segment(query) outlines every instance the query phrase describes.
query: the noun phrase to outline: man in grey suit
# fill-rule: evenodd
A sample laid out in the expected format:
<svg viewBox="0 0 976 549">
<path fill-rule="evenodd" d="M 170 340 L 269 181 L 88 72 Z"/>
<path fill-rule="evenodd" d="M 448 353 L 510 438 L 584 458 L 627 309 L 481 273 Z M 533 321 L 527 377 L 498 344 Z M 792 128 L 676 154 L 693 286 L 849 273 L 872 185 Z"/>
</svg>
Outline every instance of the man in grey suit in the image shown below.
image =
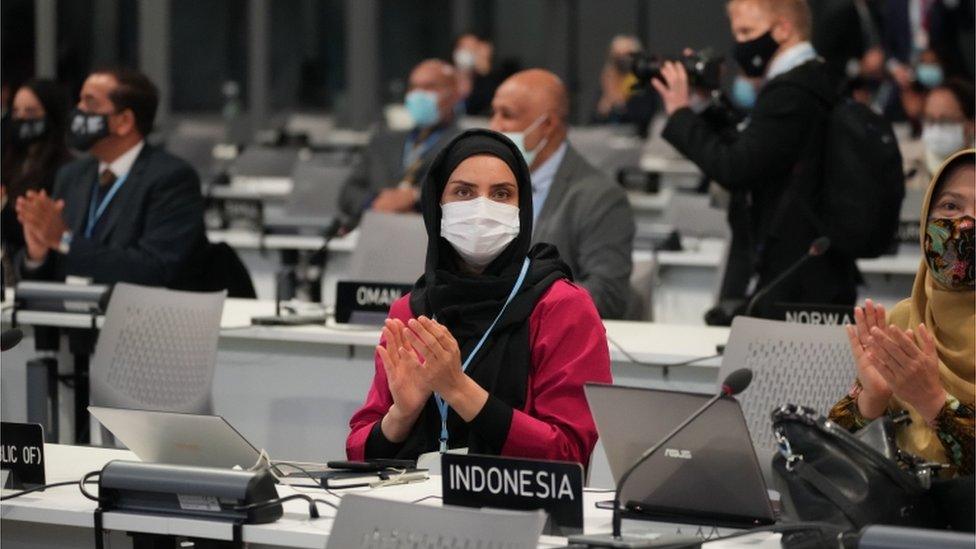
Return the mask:
<svg viewBox="0 0 976 549">
<path fill-rule="evenodd" d="M 522 151 L 531 172 L 535 220 L 533 241 L 553 243 L 573 271 L 576 281 L 589 291 L 603 318 L 623 318 L 631 301 L 630 279 L 635 228 L 634 217 L 624 190 L 585 160 L 567 140 L 568 95 L 560 79 L 552 73 L 541 69 L 531 69 L 514 74 L 499 87 L 492 102 L 491 129 L 507 134 Z"/>
<path fill-rule="evenodd" d="M 340 196 L 340 205 L 343 212 L 353 220 L 357 220 L 365 210 L 402 213 L 414 211 L 419 198 L 419 184 L 436 152 L 459 132 L 455 122 L 454 110 L 459 98 L 456 73 L 452 65 L 440 60 L 430 59 L 421 62 L 411 71 L 405 105 L 416 125 L 409 131 L 380 130 L 372 138 Z"/>
</svg>

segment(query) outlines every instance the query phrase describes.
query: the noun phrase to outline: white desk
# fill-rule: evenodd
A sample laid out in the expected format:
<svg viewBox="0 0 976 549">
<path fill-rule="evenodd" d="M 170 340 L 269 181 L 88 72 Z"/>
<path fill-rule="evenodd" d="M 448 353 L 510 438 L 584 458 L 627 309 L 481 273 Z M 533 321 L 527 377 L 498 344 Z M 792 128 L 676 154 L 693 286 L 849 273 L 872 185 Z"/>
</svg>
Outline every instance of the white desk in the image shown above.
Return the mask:
<svg viewBox="0 0 976 549">
<path fill-rule="evenodd" d="M 380 339 L 377 328 L 335 325 L 322 326 L 272 327 L 249 326 L 251 316 L 274 314 L 273 301 L 227 299 L 224 307 L 213 390 L 214 412 L 224 416 L 250 440 L 280 457 L 314 462 L 343 457 L 349 418 L 363 401 L 374 376 L 373 349 Z M 715 355 L 717 345 L 727 342 L 729 329 L 723 328 L 615 321 L 606 321 L 607 334 L 638 361 L 654 364 L 666 364 Z M 662 368 L 631 363 L 612 343 L 610 347 L 615 382 L 622 384 L 701 392 L 713 391 L 717 382 L 719 359 L 712 359 L 686 366 L 671 368 L 666 376 Z M 4 353 L 1 408 L 4 420 L 23 421 L 26 415 L 26 361 L 35 356 L 32 331 L 28 329 L 24 341 L 15 349 Z M 90 318 L 77 314 L 20 312 L 17 319 L 24 325 L 41 324 L 68 327 L 89 327 Z M 590 478 L 592 485 L 605 485 L 610 477 L 603 450 L 598 445 Z M 62 385 L 62 425 L 69 425 L 73 398 L 71 391 Z M 64 373 L 70 371 L 70 358 L 64 352 L 58 357 Z M 69 429 L 62 429 L 62 441 L 71 442 Z M 10 309 L 3 312 L 3 323 L 9 323 Z"/>
<path fill-rule="evenodd" d="M 718 293 L 725 241 L 713 238 L 683 238 L 682 243 L 685 249 L 679 252 L 662 252 L 634 251 L 634 261 L 650 260 L 657 265 L 657 284 L 653 294 L 654 320 L 680 324 L 703 324 L 703 313 L 715 304 Z M 865 279 L 865 285 L 859 288 L 858 301 L 869 298 L 890 307 L 910 295 L 912 286 L 921 258 L 918 247 L 913 245 L 903 245 L 898 255 L 858 260 L 857 264 Z"/>
<path fill-rule="evenodd" d="M 93 547 L 93 502 L 83 497 L 75 485 L 50 489 L 0 503 L 0 538 L 5 548 L 68 547 Z M 322 504 L 318 506 L 321 517 L 315 520 L 308 519 L 306 502 L 294 501 L 283 504 L 285 515 L 273 524 L 245 525 L 242 530 L 243 541 L 253 547 L 321 548 L 326 546 L 335 515 L 334 509 Z M 134 532 L 230 540 L 231 529 L 228 523 L 205 520 L 113 512 L 103 514 L 103 528 L 112 531 L 107 547 L 131 547 L 131 542 L 122 532 Z M 135 456 L 129 451 L 45 444 L 47 482 L 74 480 L 114 459 L 136 460 Z M 440 495 L 440 478 L 435 476 L 425 482 L 375 489 L 352 489 L 374 497 L 411 503 L 423 497 Z M 584 532 L 589 533 L 610 532 L 611 515 L 608 511 L 595 508 L 595 501 L 607 499 L 607 493 L 585 492 L 584 497 Z M 649 531 L 664 534 L 694 534 L 699 527 L 660 523 L 624 521 L 624 532 Z M 776 535 L 758 534 L 751 540 L 743 538 L 730 545 L 726 543 L 721 547 L 779 547 Z M 559 547 L 567 542 L 563 538 L 543 536 L 538 547 Z M 338 498 L 316 489 L 301 489 L 305 493 L 338 503 Z M 294 488 L 278 485 L 279 497 L 296 492 Z M 441 506 L 438 499 L 427 499 L 422 505 Z M 772 545 L 756 546 L 756 539 L 774 541 Z M 89 491 L 97 494 L 97 487 L 91 484 Z M 701 530 L 706 536 L 711 533 L 708 527 Z"/>
</svg>

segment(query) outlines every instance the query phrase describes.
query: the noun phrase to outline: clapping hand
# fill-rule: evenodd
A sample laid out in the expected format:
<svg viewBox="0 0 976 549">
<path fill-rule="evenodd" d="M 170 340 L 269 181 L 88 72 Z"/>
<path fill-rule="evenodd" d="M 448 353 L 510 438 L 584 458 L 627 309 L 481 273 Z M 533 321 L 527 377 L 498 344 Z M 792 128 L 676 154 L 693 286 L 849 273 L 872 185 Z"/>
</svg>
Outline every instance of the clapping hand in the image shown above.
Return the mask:
<svg viewBox="0 0 976 549">
<path fill-rule="evenodd" d="M 856 363 L 859 379 L 863 389 L 858 398 L 858 406 L 861 413 L 866 419 L 873 419 L 883 414 L 889 399 L 894 395 L 912 406 L 927 420 L 935 419 L 946 399 L 946 394 L 940 383 L 936 342 L 923 323 L 914 331 L 901 329 L 892 325 L 886 326 L 884 307 L 867 299 L 864 308 L 855 308 L 855 326 L 846 326 L 847 332 Z"/>
</svg>

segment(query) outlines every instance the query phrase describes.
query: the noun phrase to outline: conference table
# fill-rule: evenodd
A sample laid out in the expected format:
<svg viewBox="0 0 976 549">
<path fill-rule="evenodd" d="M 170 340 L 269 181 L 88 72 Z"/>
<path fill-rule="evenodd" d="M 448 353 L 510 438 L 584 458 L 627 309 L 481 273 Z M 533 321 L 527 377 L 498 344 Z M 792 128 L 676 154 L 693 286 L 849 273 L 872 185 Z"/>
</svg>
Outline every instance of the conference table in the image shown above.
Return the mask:
<svg viewBox="0 0 976 549">
<path fill-rule="evenodd" d="M 76 486 L 64 486 L 30 494 L 0 503 L 0 539 L 6 549 L 47 547 L 84 548 L 94 547 L 93 512 L 97 503 L 84 497 Z M 320 519 L 308 519 L 308 505 L 301 500 L 283 503 L 284 516 L 274 523 L 243 526 L 242 539 L 251 548 L 268 547 L 319 548 L 326 547 L 336 511 L 331 507 L 319 503 Z M 132 546 L 126 532 L 182 536 L 218 540 L 231 540 L 230 523 L 216 521 L 107 511 L 103 516 L 103 526 L 106 531 L 106 546 L 115 549 Z M 132 452 L 125 450 L 50 444 L 45 444 L 47 483 L 75 480 L 113 460 L 139 460 Z M 434 506 L 440 506 L 441 480 L 433 475 L 427 480 L 390 487 L 347 489 L 330 493 L 312 488 L 296 488 L 279 484 L 277 488 L 280 497 L 299 492 L 340 504 L 343 495 L 350 492 L 391 500 Z M 735 532 L 727 529 L 657 522 L 624 520 L 624 532 L 697 535 L 706 540 Z M 585 490 L 584 495 L 584 533 L 608 533 L 611 528 L 611 512 L 595 507 L 595 503 L 612 497 L 604 490 Z M 703 546 L 711 549 L 746 547 L 757 549 L 780 547 L 779 534 L 757 533 L 732 540 L 712 542 Z M 538 545 L 541 549 L 566 546 L 566 538 L 542 536 Z M 97 494 L 97 486 L 89 485 L 89 491 Z"/>
<path fill-rule="evenodd" d="M 725 262 L 727 239 L 682 237 L 682 251 L 634 250 L 633 255 L 634 264 L 647 263 L 654 271 L 651 294 L 652 319 L 658 322 L 674 324 L 704 325 L 703 314 L 717 302 L 718 291 Z M 263 235 L 252 230 L 237 229 L 207 232 L 212 242 L 225 242 L 237 250 L 250 272 L 259 297 L 269 298 L 275 295 L 274 283 L 279 264 L 277 250 L 316 251 L 326 244 L 324 237 L 311 235 Z M 889 308 L 909 295 L 922 256 L 917 244 L 901 244 L 897 254 L 856 261 L 865 279 L 865 285 L 860 288 L 859 301 L 869 297 Z M 323 276 L 322 297 L 324 303 L 334 303 L 336 281 L 347 279 L 350 271 L 350 257 L 358 242 L 360 231 L 354 231 L 342 237 L 328 241 L 329 259 Z"/>
<path fill-rule="evenodd" d="M 295 326 L 251 326 L 251 317 L 274 314 L 275 302 L 266 300 L 227 299 L 224 306 L 213 387 L 213 408 L 256 445 L 284 458 L 315 462 L 343 458 L 349 418 L 362 403 L 374 375 L 374 348 L 381 335 L 376 327 L 334 324 Z M 715 390 L 720 363 L 715 346 L 727 343 L 729 328 L 605 320 L 615 383 L 706 393 Z M 0 414 L 5 420 L 22 421 L 26 419 L 27 376 L 25 362 L 36 355 L 30 330 L 20 346 L 4 354 Z M 16 320 L 23 326 L 43 325 L 70 328 L 89 328 L 92 318 L 83 314 L 19 311 Z M 596 448 L 589 484 L 603 487 L 612 482 L 601 445 Z M 72 394 L 62 386 L 61 425 L 70 425 Z M 58 360 L 62 372 L 70 371 L 71 358 L 63 351 Z M 2 317 L 5 328 L 10 325 L 10 293 Z M 664 367 L 670 364 L 713 356 L 686 366 Z M 314 312 L 310 304 L 293 303 L 300 312 Z M 63 428 L 60 441 L 71 442 L 69 431 Z M 105 319 L 98 317 L 95 322 L 100 327 Z"/>
</svg>

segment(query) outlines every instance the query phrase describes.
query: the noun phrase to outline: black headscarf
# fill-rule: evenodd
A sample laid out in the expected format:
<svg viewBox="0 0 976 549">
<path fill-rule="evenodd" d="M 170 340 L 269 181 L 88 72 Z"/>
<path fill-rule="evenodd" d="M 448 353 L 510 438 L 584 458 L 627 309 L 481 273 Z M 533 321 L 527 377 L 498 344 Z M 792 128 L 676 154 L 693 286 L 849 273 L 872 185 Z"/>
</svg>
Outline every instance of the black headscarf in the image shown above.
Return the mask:
<svg viewBox="0 0 976 549">
<path fill-rule="evenodd" d="M 474 129 L 462 133 L 442 149 L 432 163 L 422 185 L 421 205 L 428 236 L 428 246 L 425 272 L 411 291 L 410 304 L 414 316 L 426 315 L 446 326 L 458 342 L 463 362 L 498 314 L 515 284 L 526 256 L 531 262 L 523 284 L 486 341 L 465 372 L 490 394 L 515 409 L 524 408 L 531 364 L 531 350 L 529 344 L 529 318 L 538 300 L 557 279 L 572 279 L 571 270 L 559 257 L 555 246 L 540 243 L 530 249 L 533 217 L 531 181 L 528 168 L 517 147 L 506 137 L 490 130 Z M 456 251 L 440 234 L 442 212 L 441 199 L 449 176 L 459 164 L 469 157 L 483 154 L 492 155 L 504 161 L 515 175 L 518 189 L 520 230 L 514 240 L 478 275 L 467 274 L 459 268 L 461 260 Z M 438 449 L 441 419 L 432 397 L 398 453 L 400 457 L 413 458 L 421 453 Z M 501 450 L 469 430 L 467 425 L 452 409 L 448 415 L 449 447 L 469 447 L 472 452 L 498 454 Z"/>
</svg>

